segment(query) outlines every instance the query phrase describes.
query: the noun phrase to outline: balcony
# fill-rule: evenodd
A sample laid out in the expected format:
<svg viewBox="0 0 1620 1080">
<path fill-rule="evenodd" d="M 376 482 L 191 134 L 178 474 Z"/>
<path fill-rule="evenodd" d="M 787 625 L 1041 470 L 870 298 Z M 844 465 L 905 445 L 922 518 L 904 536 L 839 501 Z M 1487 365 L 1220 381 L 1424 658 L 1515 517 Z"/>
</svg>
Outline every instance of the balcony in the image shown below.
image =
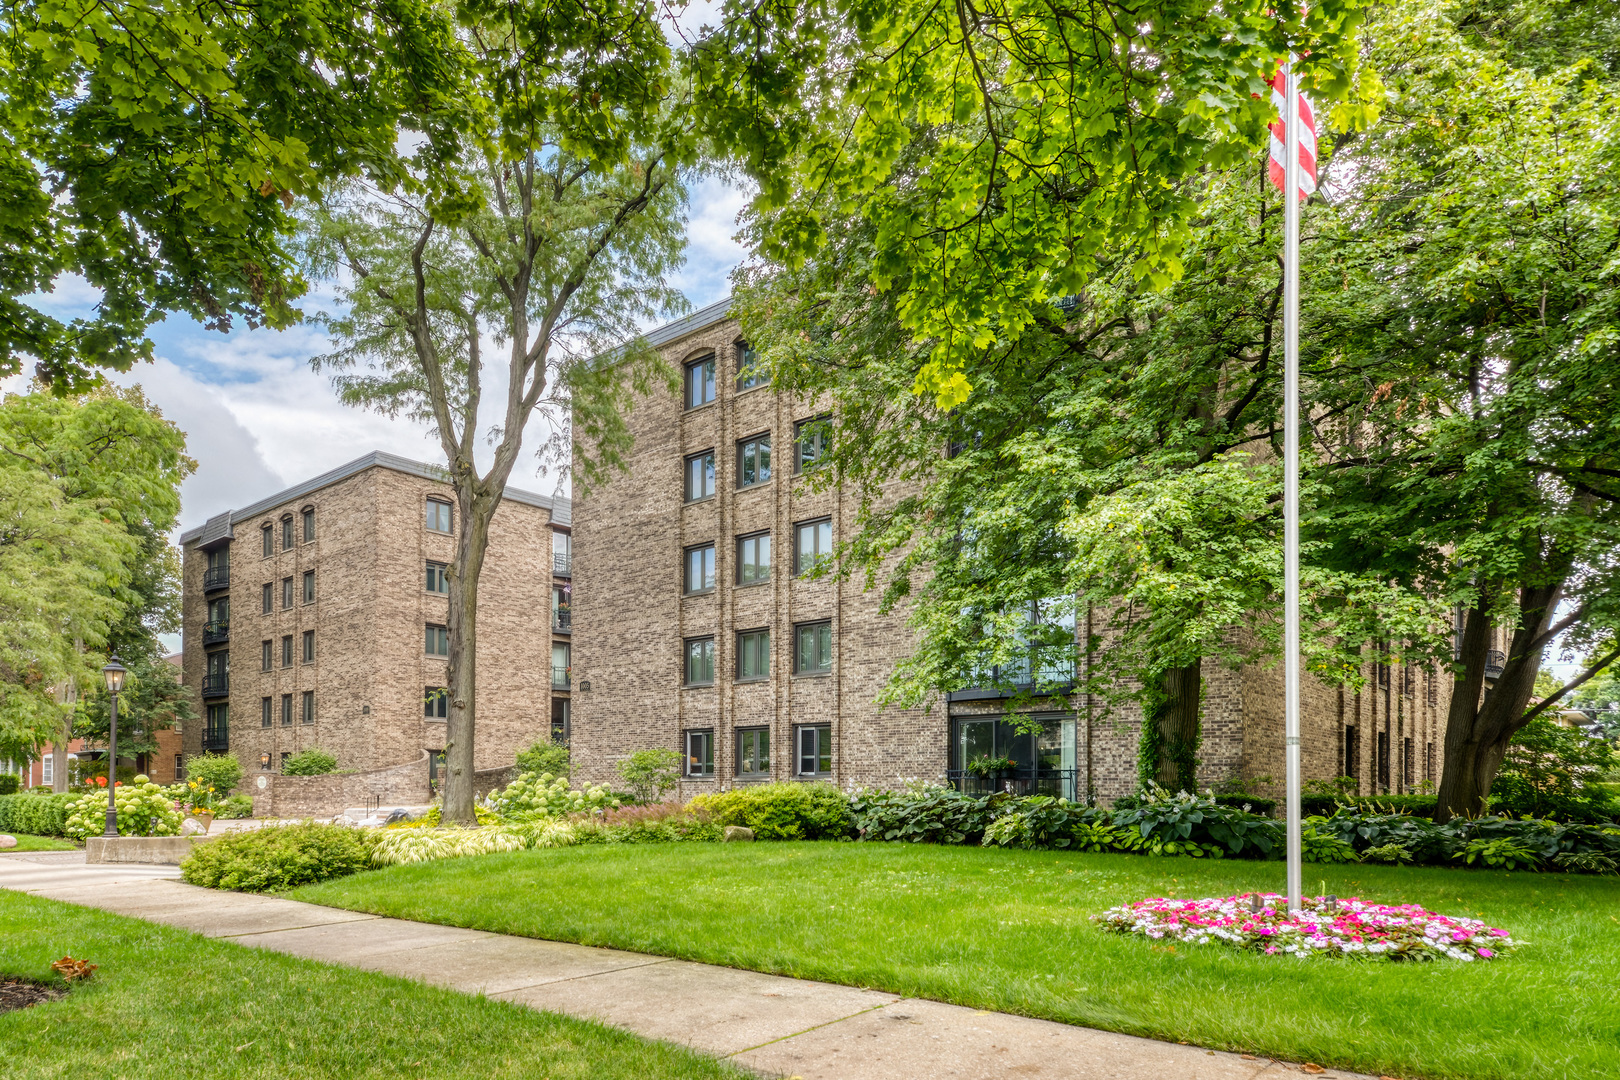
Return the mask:
<svg viewBox="0 0 1620 1080">
<path fill-rule="evenodd" d="M 213 698 L 229 696 L 229 674 L 216 674 L 205 675 L 202 683 L 201 692 L 204 698 Z"/>
<path fill-rule="evenodd" d="M 1485 666 L 1485 678 L 1494 679 L 1501 677 L 1505 667 L 1506 657 L 1505 653 L 1499 650 L 1490 650 L 1487 655 Z"/>
<path fill-rule="evenodd" d="M 221 753 L 229 750 L 229 735 L 228 728 L 211 726 L 205 729 L 202 740 L 202 747 L 205 752 L 216 753 Z"/>
<path fill-rule="evenodd" d="M 218 567 L 212 567 L 205 570 L 203 585 L 205 592 L 214 592 L 228 589 L 230 584 L 230 571 L 228 565 Z"/>
<path fill-rule="evenodd" d="M 553 611 L 552 632 L 566 634 L 571 633 L 571 613 L 568 608 L 564 607 Z"/>
<path fill-rule="evenodd" d="M 570 668 L 565 666 L 552 666 L 552 689 L 557 690 L 569 690 L 571 685 L 570 676 Z"/>
<path fill-rule="evenodd" d="M 553 570 L 554 576 L 563 577 L 571 577 L 571 554 L 565 553 L 554 553 L 553 560 Z"/>
<path fill-rule="evenodd" d="M 948 770 L 947 775 L 948 785 L 967 795 L 980 796 L 1007 791 L 1018 796 L 1045 795 L 1074 799 L 1077 770 L 1018 765 L 1013 769 L 988 773 L 980 773 L 967 770 Z"/>
<path fill-rule="evenodd" d="M 212 644 L 227 641 L 229 634 L 229 622 L 224 620 L 215 620 L 205 624 L 203 630 L 203 644 Z"/>
<path fill-rule="evenodd" d="M 1064 644 L 1032 647 L 1026 656 L 1007 664 L 995 666 L 972 686 L 950 693 L 950 699 L 956 701 L 1009 697 L 1039 688 L 1042 693 L 1065 694 L 1072 690 L 1075 677 L 1075 646 Z"/>
</svg>

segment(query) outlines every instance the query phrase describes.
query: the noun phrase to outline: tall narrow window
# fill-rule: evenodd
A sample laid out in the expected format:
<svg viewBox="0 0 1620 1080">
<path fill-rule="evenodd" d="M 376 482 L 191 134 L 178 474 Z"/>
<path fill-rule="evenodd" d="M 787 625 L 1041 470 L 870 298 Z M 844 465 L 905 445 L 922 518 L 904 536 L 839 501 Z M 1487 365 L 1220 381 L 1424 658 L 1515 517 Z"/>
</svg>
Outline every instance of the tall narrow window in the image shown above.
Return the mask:
<svg viewBox="0 0 1620 1080">
<path fill-rule="evenodd" d="M 302 579 L 302 603 L 311 604 L 315 602 L 316 595 L 315 590 L 315 572 L 312 570 L 303 572 Z"/>
<path fill-rule="evenodd" d="M 569 690 L 571 685 L 571 647 L 569 643 L 563 642 L 554 642 L 552 646 L 552 688 L 558 690 Z"/>
<path fill-rule="evenodd" d="M 261 671 L 271 671 L 273 667 L 273 643 L 271 639 L 262 640 L 261 647 Z"/>
<path fill-rule="evenodd" d="M 571 576 L 571 534 L 554 530 L 552 534 L 553 556 L 553 573 L 560 576 Z"/>
<path fill-rule="evenodd" d="M 447 595 L 449 591 L 447 577 L 447 564 L 441 562 L 427 561 L 426 566 L 426 592 Z"/>
<path fill-rule="evenodd" d="M 315 630 L 307 630 L 302 633 L 302 662 L 307 664 L 315 661 Z"/>
<path fill-rule="evenodd" d="M 270 728 L 273 724 L 273 713 L 272 698 L 267 696 L 261 698 L 261 728 Z"/>
<path fill-rule="evenodd" d="M 315 512 L 313 508 L 307 508 L 302 511 L 302 522 L 303 542 L 307 543 L 315 541 Z"/>
<path fill-rule="evenodd" d="M 685 462 L 685 499 L 689 502 L 709 497 L 715 494 L 716 486 L 715 461 L 714 451 L 710 450 L 687 458 Z"/>
<path fill-rule="evenodd" d="M 447 534 L 452 532 L 452 507 L 449 502 L 437 499 L 429 498 L 426 502 L 426 518 L 425 525 L 428 530 Z"/>
<path fill-rule="evenodd" d="M 767 678 L 769 674 L 770 650 L 768 629 L 763 629 L 738 633 L 737 672 L 737 681 L 753 681 Z"/>
<path fill-rule="evenodd" d="M 737 374 L 736 385 L 738 392 L 765 385 L 767 380 L 757 352 L 747 341 L 738 341 L 735 345 L 737 361 Z"/>
<path fill-rule="evenodd" d="M 687 595 L 712 591 L 716 584 L 715 544 L 686 549 L 684 561 L 683 590 Z"/>
<path fill-rule="evenodd" d="M 796 728 L 797 756 L 796 768 L 798 776 L 831 776 L 831 725 L 808 725 Z"/>
<path fill-rule="evenodd" d="M 282 609 L 290 609 L 294 603 L 294 581 L 292 577 L 287 577 L 282 580 Z"/>
<path fill-rule="evenodd" d="M 448 657 L 450 653 L 448 630 L 446 626 L 434 624 L 426 624 L 425 631 L 425 650 L 427 655 Z"/>
<path fill-rule="evenodd" d="M 737 729 L 737 751 L 736 774 L 739 779 L 768 779 L 770 774 L 769 728 Z"/>
<path fill-rule="evenodd" d="M 714 682 L 714 673 L 715 643 L 712 637 L 685 640 L 684 683 L 689 686 L 710 685 Z"/>
<path fill-rule="evenodd" d="M 273 526 L 266 524 L 261 529 L 263 552 L 263 557 L 271 557 L 275 552 Z"/>
<path fill-rule="evenodd" d="M 769 432 L 740 442 L 738 448 L 738 462 L 737 483 L 739 488 L 745 488 L 769 481 L 771 474 L 771 440 Z"/>
<path fill-rule="evenodd" d="M 711 355 L 685 365 L 685 400 L 687 409 L 696 408 L 714 401 L 716 396 L 715 371 L 715 357 Z"/>
<path fill-rule="evenodd" d="M 798 524 L 795 528 L 795 575 L 802 576 L 809 573 L 831 556 L 832 547 L 830 518 Z"/>
<path fill-rule="evenodd" d="M 293 722 L 293 695 L 289 693 L 281 695 L 281 726 L 292 726 Z"/>
<path fill-rule="evenodd" d="M 290 550 L 294 545 L 294 519 L 290 514 L 281 518 L 282 530 L 282 541 L 281 546 L 283 550 Z"/>
<path fill-rule="evenodd" d="M 270 614 L 273 610 L 273 600 L 274 588 L 272 583 L 267 582 L 262 585 L 262 614 Z"/>
<path fill-rule="evenodd" d="M 445 687 L 425 687 L 424 694 L 424 715 L 427 720 L 443 720 L 448 718 L 448 692 Z"/>
<path fill-rule="evenodd" d="M 794 673 L 801 675 L 814 675 L 830 673 L 832 663 L 831 632 L 830 621 L 800 624 L 795 627 L 795 640 Z"/>
<path fill-rule="evenodd" d="M 795 425 L 795 472 L 802 472 L 815 467 L 823 461 L 829 448 L 831 424 L 830 417 L 823 416 L 800 422 Z"/>
<path fill-rule="evenodd" d="M 741 586 L 765 583 L 769 580 L 771 559 L 771 538 L 769 532 L 740 537 L 737 542 L 736 583 Z"/>
<path fill-rule="evenodd" d="M 1347 725 L 1344 730 L 1344 758 L 1342 775 L 1356 779 L 1358 793 L 1361 771 L 1361 761 L 1359 728 L 1355 725 Z"/>
<path fill-rule="evenodd" d="M 315 723 L 315 695 L 313 690 L 304 690 L 301 696 L 301 723 L 308 725 Z"/>
<path fill-rule="evenodd" d="M 685 776 L 695 778 L 708 778 L 714 775 L 714 734 L 712 729 L 685 732 L 686 762 Z"/>
<path fill-rule="evenodd" d="M 290 635 L 286 635 L 281 638 L 281 667 L 288 667 L 292 666 L 293 660 L 293 637 Z"/>
</svg>

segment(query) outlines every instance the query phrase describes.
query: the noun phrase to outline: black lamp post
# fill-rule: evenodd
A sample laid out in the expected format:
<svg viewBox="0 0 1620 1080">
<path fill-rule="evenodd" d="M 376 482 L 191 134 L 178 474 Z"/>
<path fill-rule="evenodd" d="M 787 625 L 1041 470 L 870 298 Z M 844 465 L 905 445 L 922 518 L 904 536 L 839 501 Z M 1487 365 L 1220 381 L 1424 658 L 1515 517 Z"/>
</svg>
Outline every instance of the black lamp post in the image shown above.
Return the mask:
<svg viewBox="0 0 1620 1080">
<path fill-rule="evenodd" d="M 116 751 L 117 705 L 118 695 L 123 686 L 127 670 L 114 655 L 102 670 L 105 682 L 110 695 L 110 718 L 107 778 L 108 798 L 104 837 L 113 838 L 118 836 L 115 798 L 116 780 Z"/>
</svg>

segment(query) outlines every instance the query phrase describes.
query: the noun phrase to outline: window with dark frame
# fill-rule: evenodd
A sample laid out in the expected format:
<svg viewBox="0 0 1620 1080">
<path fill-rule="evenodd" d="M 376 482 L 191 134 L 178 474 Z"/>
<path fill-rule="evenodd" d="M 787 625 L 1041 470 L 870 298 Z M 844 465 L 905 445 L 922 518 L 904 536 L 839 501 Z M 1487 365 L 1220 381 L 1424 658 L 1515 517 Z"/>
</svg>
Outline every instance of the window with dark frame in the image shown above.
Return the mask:
<svg viewBox="0 0 1620 1080">
<path fill-rule="evenodd" d="M 307 664 L 315 661 L 315 630 L 307 630 L 302 632 L 302 662 Z"/>
<path fill-rule="evenodd" d="M 738 340 L 735 345 L 737 369 L 736 388 L 739 392 L 766 385 L 768 380 L 761 364 L 756 350 L 746 341 Z"/>
<path fill-rule="evenodd" d="M 305 508 L 302 512 L 302 538 L 305 543 L 313 542 L 315 538 L 315 512 L 313 508 Z"/>
<path fill-rule="evenodd" d="M 1344 755 L 1342 775 L 1355 778 L 1359 789 L 1359 781 L 1361 770 L 1361 762 L 1359 728 L 1355 725 L 1347 725 L 1344 730 Z"/>
<path fill-rule="evenodd" d="M 448 565 L 442 562 L 426 561 L 426 592 L 445 595 L 449 592 L 447 576 Z"/>
<path fill-rule="evenodd" d="M 261 529 L 263 548 L 263 556 L 267 558 L 275 554 L 273 525 L 265 524 Z"/>
<path fill-rule="evenodd" d="M 435 720 L 443 720 L 448 718 L 448 692 L 446 687 L 425 687 L 424 694 L 424 715 L 426 719 Z"/>
<path fill-rule="evenodd" d="M 795 529 L 794 570 L 795 576 L 803 576 L 814 570 L 824 560 L 831 557 L 832 546 L 830 518 L 796 524 Z"/>
<path fill-rule="evenodd" d="M 714 774 L 714 733 L 712 729 L 691 730 L 685 733 L 686 755 L 685 777 L 693 778 L 711 778 Z"/>
<path fill-rule="evenodd" d="M 425 648 L 427 655 L 448 657 L 450 653 L 448 630 L 446 626 L 434 624 L 426 624 L 425 631 Z"/>
<path fill-rule="evenodd" d="M 269 639 L 264 639 L 261 644 L 261 671 L 266 672 L 273 670 L 273 642 Z"/>
<path fill-rule="evenodd" d="M 316 598 L 315 587 L 315 573 L 312 569 L 304 572 L 302 576 L 302 601 L 305 605 L 314 603 Z"/>
<path fill-rule="evenodd" d="M 283 771 L 288 760 L 291 755 L 291 751 L 281 751 L 279 757 L 279 768 Z"/>
<path fill-rule="evenodd" d="M 769 531 L 737 538 L 737 563 L 736 582 L 739 587 L 764 583 L 769 580 L 771 557 L 771 539 Z"/>
<path fill-rule="evenodd" d="M 1416 766 L 1414 750 L 1414 739 L 1407 737 L 1402 739 L 1402 785 L 1408 794 L 1416 781 L 1415 772 Z"/>
<path fill-rule="evenodd" d="M 691 502 L 714 496 L 716 489 L 715 455 L 711 449 L 685 459 L 685 482 L 684 497 L 686 502 Z"/>
<path fill-rule="evenodd" d="M 711 592 L 716 587 L 716 561 L 715 547 L 713 543 L 687 549 L 684 554 L 683 583 L 683 592 L 687 595 Z"/>
<path fill-rule="evenodd" d="M 768 628 L 741 632 L 737 636 L 737 668 L 736 679 L 740 682 L 767 679 L 770 672 L 770 634 Z"/>
<path fill-rule="evenodd" d="M 304 690 L 301 697 L 301 723 L 305 725 L 311 725 L 315 723 L 315 695 L 313 690 Z"/>
<path fill-rule="evenodd" d="M 261 595 L 262 607 L 262 614 L 270 614 L 274 611 L 273 600 L 274 591 L 272 583 L 267 582 L 262 585 Z"/>
<path fill-rule="evenodd" d="M 426 502 L 425 519 L 426 530 L 448 534 L 453 532 L 452 504 L 440 499 L 428 498 Z"/>
<path fill-rule="evenodd" d="M 795 454 L 794 469 L 796 473 L 801 473 L 818 465 L 823 461 L 830 445 L 830 416 L 822 416 L 798 422 L 795 426 Z"/>
<path fill-rule="evenodd" d="M 291 693 L 281 695 L 281 726 L 292 726 L 293 722 L 293 697 Z"/>
<path fill-rule="evenodd" d="M 294 518 L 289 514 L 281 518 L 282 530 L 282 541 L 281 546 L 282 550 L 290 550 L 294 545 Z"/>
<path fill-rule="evenodd" d="M 714 681 L 715 667 L 715 642 L 713 637 L 685 639 L 684 646 L 684 684 L 690 686 L 712 685 Z"/>
<path fill-rule="evenodd" d="M 830 673 L 832 661 L 831 634 L 830 620 L 795 625 L 794 674 L 799 675 L 817 675 Z"/>
<path fill-rule="evenodd" d="M 805 725 L 795 728 L 796 774 L 801 777 L 822 777 L 831 775 L 831 725 Z"/>
<path fill-rule="evenodd" d="M 266 696 L 261 698 L 261 728 L 269 728 L 273 726 L 273 706 L 271 697 Z"/>
<path fill-rule="evenodd" d="M 290 635 L 284 635 L 281 639 L 281 665 L 283 668 L 292 666 L 293 660 L 293 637 Z"/>
<path fill-rule="evenodd" d="M 292 608 L 294 603 L 294 582 L 291 576 L 282 579 L 282 607 L 284 610 Z"/>
<path fill-rule="evenodd" d="M 685 365 L 685 405 L 688 410 L 712 403 L 716 397 L 715 356 L 711 354 Z"/>
<path fill-rule="evenodd" d="M 736 759 L 736 775 L 738 779 L 769 779 L 770 773 L 769 727 L 764 727 L 740 728 L 736 731 L 737 750 Z"/>
<path fill-rule="evenodd" d="M 178 753 L 174 755 L 174 777 L 177 782 L 182 781 L 186 779 L 183 754 Z"/>
<path fill-rule="evenodd" d="M 767 432 L 738 442 L 737 486 L 741 489 L 759 485 L 768 482 L 771 476 L 771 435 Z"/>
</svg>

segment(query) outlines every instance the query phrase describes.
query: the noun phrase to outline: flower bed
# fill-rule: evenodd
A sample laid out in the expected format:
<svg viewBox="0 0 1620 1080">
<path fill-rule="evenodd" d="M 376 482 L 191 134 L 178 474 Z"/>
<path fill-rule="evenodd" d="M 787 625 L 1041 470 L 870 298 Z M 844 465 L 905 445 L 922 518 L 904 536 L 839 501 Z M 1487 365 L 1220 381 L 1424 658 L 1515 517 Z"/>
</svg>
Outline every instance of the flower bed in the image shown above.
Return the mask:
<svg viewBox="0 0 1620 1080">
<path fill-rule="evenodd" d="M 1188 900 L 1153 898 L 1118 907 L 1091 917 L 1109 931 L 1196 944 L 1216 943 L 1267 954 L 1290 953 L 1301 958 L 1320 955 L 1385 960 L 1490 960 L 1504 957 L 1518 946 L 1507 931 L 1488 927 L 1479 920 L 1441 915 L 1414 905 L 1383 905 L 1352 898 L 1305 897 L 1298 915 L 1287 913 L 1285 897 L 1262 893 L 1260 911 L 1252 910 L 1252 895 Z"/>
</svg>

